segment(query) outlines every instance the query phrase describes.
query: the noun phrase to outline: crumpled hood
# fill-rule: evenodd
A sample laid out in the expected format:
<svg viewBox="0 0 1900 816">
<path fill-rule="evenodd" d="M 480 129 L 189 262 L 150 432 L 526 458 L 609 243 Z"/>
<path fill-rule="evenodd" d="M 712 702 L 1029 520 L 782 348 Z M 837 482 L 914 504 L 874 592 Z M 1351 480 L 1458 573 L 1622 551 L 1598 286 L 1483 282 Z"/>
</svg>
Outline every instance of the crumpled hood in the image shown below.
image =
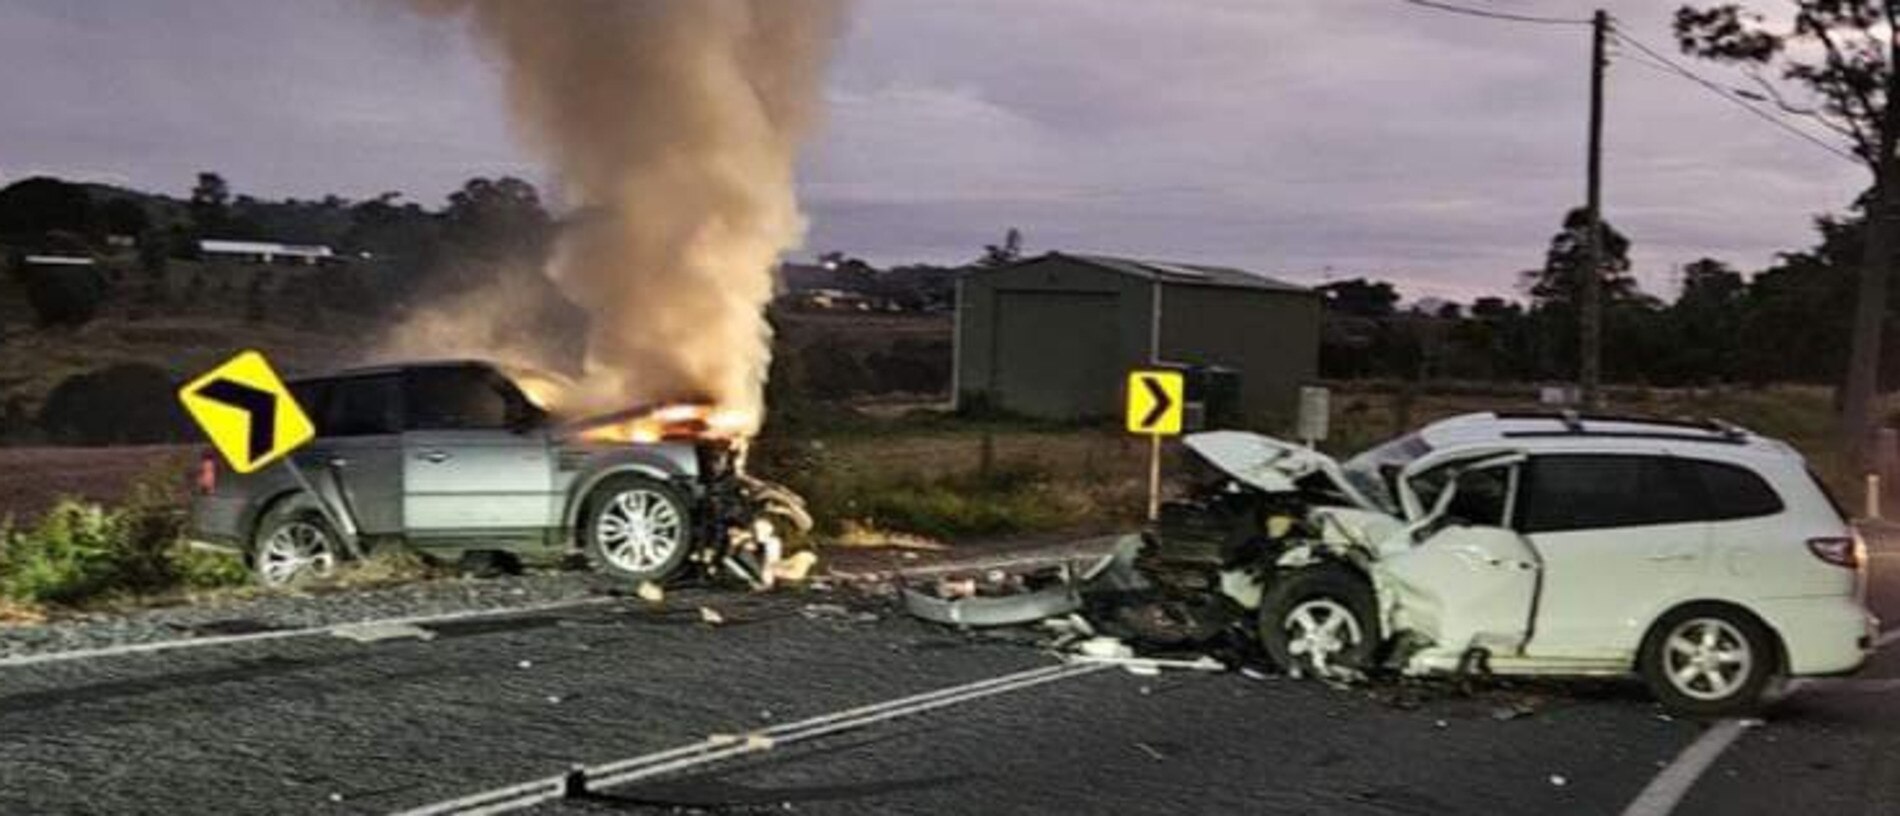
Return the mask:
<svg viewBox="0 0 1900 816">
<path fill-rule="evenodd" d="M 1315 473 L 1322 473 L 1340 493 L 1366 510 L 1379 510 L 1344 479 L 1338 460 L 1303 445 L 1248 432 L 1225 430 L 1192 434 L 1184 437 L 1184 444 L 1213 466 L 1246 484 L 1267 492 L 1293 492 L 1299 481 Z"/>
</svg>

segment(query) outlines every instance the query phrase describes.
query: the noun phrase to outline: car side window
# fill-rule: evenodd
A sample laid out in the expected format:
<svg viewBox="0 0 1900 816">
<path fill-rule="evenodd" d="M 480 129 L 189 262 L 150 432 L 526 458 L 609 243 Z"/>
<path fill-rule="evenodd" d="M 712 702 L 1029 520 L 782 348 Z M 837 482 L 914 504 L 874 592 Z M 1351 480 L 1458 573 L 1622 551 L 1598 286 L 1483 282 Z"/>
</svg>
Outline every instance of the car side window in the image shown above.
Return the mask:
<svg viewBox="0 0 1900 816">
<path fill-rule="evenodd" d="M 318 420 L 319 432 L 325 436 L 356 436 L 394 434 L 400 431 L 400 390 L 398 378 L 393 374 L 341 379 L 331 383 L 323 400 L 322 412 Z"/>
<path fill-rule="evenodd" d="M 326 400 L 332 380 L 304 380 L 287 384 L 293 398 L 301 409 L 321 428 Z"/>
<path fill-rule="evenodd" d="M 1701 520 L 1706 516 L 1701 485 L 1684 475 L 1670 457 L 1628 454 L 1557 454 L 1534 456 L 1528 464 L 1523 506 L 1517 525 L 1522 532 L 1534 533 L 1669 524 Z"/>
<path fill-rule="evenodd" d="M 1513 465 L 1461 471 L 1457 477 L 1457 490 L 1446 510 L 1447 520 L 1474 526 L 1504 526 L 1509 509 Z M 1413 478 L 1410 483 L 1421 504 L 1428 509 L 1434 506 L 1452 472 L 1458 468 L 1459 463 L 1452 463 L 1432 469 Z"/>
<path fill-rule="evenodd" d="M 1679 459 L 1679 466 L 1701 485 L 1705 500 L 1703 517 L 1710 521 L 1742 519 L 1773 515 L 1782 511 L 1786 507 L 1776 492 L 1757 474 L 1743 467 L 1705 460 Z"/>
<path fill-rule="evenodd" d="M 409 372 L 405 380 L 406 428 L 410 430 L 483 430 L 508 428 L 510 413 L 509 402 L 496 377 L 486 370 L 475 367 L 422 368 Z"/>
</svg>

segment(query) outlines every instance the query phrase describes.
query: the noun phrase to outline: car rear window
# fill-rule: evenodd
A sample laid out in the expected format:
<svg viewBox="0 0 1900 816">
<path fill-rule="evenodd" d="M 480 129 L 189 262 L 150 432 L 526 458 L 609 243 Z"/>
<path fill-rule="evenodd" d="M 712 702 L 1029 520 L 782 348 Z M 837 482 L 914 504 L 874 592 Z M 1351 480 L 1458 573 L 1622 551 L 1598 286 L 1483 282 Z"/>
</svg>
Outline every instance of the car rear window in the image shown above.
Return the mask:
<svg viewBox="0 0 1900 816">
<path fill-rule="evenodd" d="M 1726 520 L 1750 518 L 1777 514 L 1785 508 L 1782 500 L 1760 476 L 1745 468 L 1729 464 L 1703 460 L 1683 459 L 1678 461 L 1678 466 L 1698 481 L 1703 489 L 1705 505 L 1703 515 L 1706 520 Z"/>
</svg>

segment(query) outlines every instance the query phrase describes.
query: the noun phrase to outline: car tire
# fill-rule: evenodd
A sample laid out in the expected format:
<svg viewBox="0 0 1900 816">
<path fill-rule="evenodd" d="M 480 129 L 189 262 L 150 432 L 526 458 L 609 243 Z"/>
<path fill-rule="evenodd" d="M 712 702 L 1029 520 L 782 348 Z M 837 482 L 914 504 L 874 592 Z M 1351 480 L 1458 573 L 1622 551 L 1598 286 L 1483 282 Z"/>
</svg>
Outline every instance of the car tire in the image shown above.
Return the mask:
<svg viewBox="0 0 1900 816">
<path fill-rule="evenodd" d="M 687 504 L 676 489 L 659 480 L 641 475 L 612 476 L 590 492 L 581 517 L 581 533 L 587 558 L 595 569 L 633 582 L 661 582 L 671 577 L 686 562 L 694 543 L 692 519 Z"/>
<path fill-rule="evenodd" d="M 1322 677 L 1361 672 L 1371 667 L 1381 639 L 1375 597 L 1371 585 L 1363 576 L 1344 566 L 1328 565 L 1303 569 L 1277 577 L 1263 594 L 1258 619 L 1258 637 L 1275 666 L 1291 674 Z"/>
<path fill-rule="evenodd" d="M 325 579 L 334 575 L 344 552 L 341 538 L 319 511 L 305 504 L 291 500 L 280 502 L 265 513 L 256 528 L 250 559 L 254 580 L 261 586 L 274 589 L 295 586 L 311 580 Z"/>
<path fill-rule="evenodd" d="M 1639 672 L 1655 697 L 1671 710 L 1698 716 L 1720 716 L 1754 711 L 1762 702 L 1764 693 L 1779 672 L 1780 652 L 1774 636 L 1754 617 L 1734 607 L 1720 604 L 1693 604 L 1673 611 L 1658 621 L 1646 637 L 1640 654 Z"/>
</svg>

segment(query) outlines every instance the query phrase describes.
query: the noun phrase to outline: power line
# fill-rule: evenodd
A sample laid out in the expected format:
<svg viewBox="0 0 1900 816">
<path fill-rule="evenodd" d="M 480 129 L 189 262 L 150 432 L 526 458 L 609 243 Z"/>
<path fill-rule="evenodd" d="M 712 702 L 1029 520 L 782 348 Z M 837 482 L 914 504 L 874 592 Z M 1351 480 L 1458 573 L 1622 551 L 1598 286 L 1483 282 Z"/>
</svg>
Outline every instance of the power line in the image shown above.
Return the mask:
<svg viewBox="0 0 1900 816">
<path fill-rule="evenodd" d="M 1737 95 L 1733 91 L 1690 70 L 1658 51 L 1612 27 L 1610 34 L 1618 41 L 1634 48 L 1655 61 L 1632 59 L 1650 68 L 1687 79 L 1769 123 L 1795 136 L 1811 143 L 1835 155 L 1858 165 L 1862 163 L 1860 158 L 1769 111 L 1763 109 Z"/>
<path fill-rule="evenodd" d="M 1587 19 L 1549 17 L 1526 15 L 1467 7 L 1437 0 L 1400 0 L 1406 3 L 1422 7 L 1459 14 L 1497 20 L 1528 23 L 1564 25 L 1590 25 L 1591 21 Z"/>
</svg>

